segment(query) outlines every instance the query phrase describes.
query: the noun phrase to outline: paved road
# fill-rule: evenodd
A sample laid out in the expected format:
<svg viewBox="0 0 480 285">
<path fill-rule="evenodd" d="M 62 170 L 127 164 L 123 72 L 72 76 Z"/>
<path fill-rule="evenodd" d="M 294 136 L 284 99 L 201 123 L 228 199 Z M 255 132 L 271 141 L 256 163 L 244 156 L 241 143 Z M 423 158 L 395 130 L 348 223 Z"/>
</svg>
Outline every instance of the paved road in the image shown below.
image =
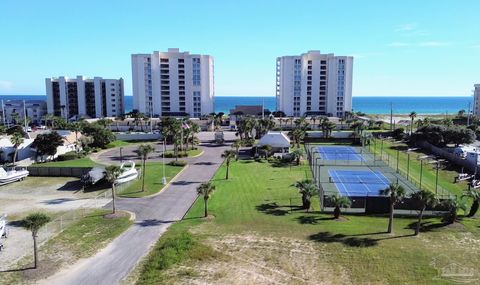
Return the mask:
<svg viewBox="0 0 480 285">
<path fill-rule="evenodd" d="M 39 284 L 89 284 L 118 284 L 131 271 L 141 258 L 147 254 L 151 247 L 173 222 L 181 220 L 197 197 L 196 188 L 200 183 L 210 180 L 222 162 L 221 154 L 229 146 L 219 146 L 207 144 L 200 145 L 204 150 L 204 154 L 197 158 L 191 159 L 189 166 L 172 184 L 158 195 L 150 198 L 128 199 L 118 199 L 117 205 L 118 209 L 133 211 L 136 215 L 136 223 L 106 247 L 94 256 L 79 262 L 59 272 L 46 280 L 44 280 Z M 200 136 L 201 140 L 209 137 L 207 133 Z"/>
<path fill-rule="evenodd" d="M 120 148 L 109 149 L 93 155 L 92 158 L 96 162 L 104 164 L 119 164 L 121 161 L 121 156 L 124 161 L 129 160 L 140 161 L 140 157 L 134 152 L 138 149 L 138 145 L 129 145 L 122 147 L 122 155 L 120 155 Z M 149 157 L 148 161 L 153 162 L 162 162 L 162 156 L 164 147 L 163 142 L 159 141 L 150 143 L 150 144 L 154 146 L 155 150 Z M 206 142 L 214 139 L 214 132 L 202 132 L 197 135 L 201 142 Z M 224 132 L 225 139 L 230 142 L 236 139 L 234 132 Z M 176 159 L 174 158 L 164 158 L 166 163 Z M 173 145 L 167 145 L 167 150 L 173 150 Z M 182 158 L 180 159 L 185 160 L 188 162 L 195 159 L 187 158 Z"/>
</svg>

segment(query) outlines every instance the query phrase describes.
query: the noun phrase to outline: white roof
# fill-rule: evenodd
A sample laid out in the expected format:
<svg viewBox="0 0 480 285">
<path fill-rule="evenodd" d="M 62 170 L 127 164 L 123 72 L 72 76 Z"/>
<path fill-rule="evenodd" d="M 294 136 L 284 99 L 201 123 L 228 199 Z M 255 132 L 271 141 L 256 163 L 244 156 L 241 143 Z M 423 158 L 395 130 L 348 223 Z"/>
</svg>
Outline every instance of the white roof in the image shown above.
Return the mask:
<svg viewBox="0 0 480 285">
<path fill-rule="evenodd" d="M 0 148 L 12 148 L 14 147 L 10 140 L 10 136 L 3 136 L 1 137 L 0 138 Z M 25 138 L 24 139 L 23 143 L 19 145 L 18 149 L 22 149 L 27 147 L 31 145 L 32 144 L 34 140 L 33 139 Z"/>
<path fill-rule="evenodd" d="M 269 132 L 263 136 L 259 141 L 258 145 L 261 146 L 265 145 L 269 145 L 275 148 L 283 148 L 290 147 L 290 139 L 284 133 L 280 132 Z"/>
</svg>

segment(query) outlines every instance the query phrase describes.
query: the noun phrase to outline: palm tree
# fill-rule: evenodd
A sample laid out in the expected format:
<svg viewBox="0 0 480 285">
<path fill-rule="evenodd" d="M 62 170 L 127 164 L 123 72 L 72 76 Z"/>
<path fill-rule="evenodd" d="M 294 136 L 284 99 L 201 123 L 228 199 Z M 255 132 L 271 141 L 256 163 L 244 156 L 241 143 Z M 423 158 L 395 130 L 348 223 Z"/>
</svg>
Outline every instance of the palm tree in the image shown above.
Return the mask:
<svg viewBox="0 0 480 285">
<path fill-rule="evenodd" d="M 302 149 L 298 148 L 297 148 L 293 150 L 292 150 L 290 154 L 291 154 L 293 158 L 296 162 L 296 165 L 300 165 L 300 161 L 301 159 L 304 155 L 304 151 Z"/>
<path fill-rule="evenodd" d="M 228 180 L 229 178 L 229 168 L 231 159 L 235 158 L 236 156 L 236 152 L 232 150 L 225 150 L 223 154 L 222 153 L 222 157 L 223 159 L 224 157 L 227 168 L 226 171 L 226 175 L 225 179 Z"/>
<path fill-rule="evenodd" d="M 197 191 L 198 195 L 202 195 L 204 200 L 204 216 L 205 218 L 208 217 L 208 200 L 214 191 L 215 190 L 215 186 L 209 182 L 205 183 L 200 184 L 197 188 Z"/>
<path fill-rule="evenodd" d="M 267 159 L 268 159 L 272 150 L 272 146 L 267 144 L 268 145 L 264 145 L 259 148 L 263 151 L 263 152 L 266 160 Z"/>
<path fill-rule="evenodd" d="M 116 214 L 115 199 L 115 187 L 116 181 L 120 175 L 121 174 L 121 170 L 119 166 L 111 165 L 106 167 L 105 172 L 106 176 L 106 180 L 111 184 L 112 198 L 112 214 Z"/>
<path fill-rule="evenodd" d="M 413 128 L 414 120 L 417 116 L 417 113 L 413 111 L 409 114 L 410 120 L 411 118 L 410 131 L 410 136 L 413 132 Z"/>
<path fill-rule="evenodd" d="M 340 195 L 335 194 L 328 197 L 330 202 L 334 207 L 334 218 L 337 219 L 341 216 L 341 208 L 345 208 L 350 206 L 351 204 L 351 202 L 349 198 L 344 196 L 340 196 Z"/>
<path fill-rule="evenodd" d="M 146 160 L 148 159 L 148 155 L 155 151 L 155 149 L 152 145 L 148 144 L 141 144 L 136 151 L 137 154 L 141 157 L 142 161 L 142 192 L 144 192 L 145 179 L 146 169 Z"/>
<path fill-rule="evenodd" d="M 311 121 L 313 122 L 312 127 L 312 129 L 315 129 L 315 125 L 316 121 L 318 118 L 315 116 L 311 116 Z"/>
<path fill-rule="evenodd" d="M 301 181 L 297 181 L 294 185 L 299 191 L 299 192 L 302 196 L 302 207 L 308 212 L 311 207 L 311 198 L 318 193 L 317 188 L 314 181 L 313 181 L 309 179 L 306 179 Z"/>
<path fill-rule="evenodd" d="M 238 156 L 240 147 L 244 146 L 243 145 L 243 144 L 242 140 L 238 139 L 233 142 L 232 147 L 233 148 L 235 149 L 236 157 L 235 155 L 236 160 L 238 160 Z"/>
<path fill-rule="evenodd" d="M 465 197 L 471 198 L 473 201 L 468 214 L 467 217 L 471 217 L 475 216 L 479 208 L 480 204 L 480 191 L 477 190 L 469 187 L 469 189 L 465 190 L 463 196 L 462 194 L 462 198 Z"/>
<path fill-rule="evenodd" d="M 326 138 L 330 137 L 332 133 L 332 131 L 336 128 L 336 124 L 334 122 L 328 121 L 325 126 L 326 132 Z"/>
<path fill-rule="evenodd" d="M 31 231 L 33 240 L 34 250 L 34 268 L 37 268 L 38 261 L 37 248 L 37 241 L 38 233 L 39 229 L 49 222 L 50 222 L 51 218 L 47 215 L 43 213 L 32 213 L 25 218 L 21 221 L 22 226 Z"/>
<path fill-rule="evenodd" d="M 447 224 L 452 224 L 456 222 L 458 217 L 458 210 L 460 209 L 464 211 L 465 212 L 467 207 L 465 201 L 458 199 L 454 198 L 450 198 L 445 200 L 444 200 L 442 204 L 448 209 L 448 212 L 445 218 L 445 220 Z"/>
<path fill-rule="evenodd" d="M 381 195 L 389 196 L 389 206 L 390 204 L 389 221 L 387 231 L 388 233 L 392 233 L 393 220 L 394 216 L 394 208 L 396 204 L 402 200 L 405 196 L 405 190 L 402 186 L 397 183 L 392 183 L 385 189 L 380 192 Z"/>
<path fill-rule="evenodd" d="M 74 132 L 75 134 L 75 149 L 78 155 L 79 152 L 78 141 L 78 133 L 82 131 L 82 127 L 79 122 L 75 122 L 71 124 L 70 125 L 70 130 Z"/>
<path fill-rule="evenodd" d="M 199 125 L 193 122 L 189 121 L 188 124 L 190 128 L 189 130 L 190 130 L 191 139 L 192 149 L 194 149 L 194 145 L 196 140 L 194 139 L 196 138 L 195 135 L 201 131 L 201 129 Z"/>
<path fill-rule="evenodd" d="M 431 192 L 427 190 L 421 190 L 412 194 L 411 195 L 411 199 L 415 200 L 417 201 L 419 206 L 418 208 L 419 212 L 417 226 L 416 224 L 415 231 L 415 235 L 418 235 L 420 231 L 421 224 L 423 216 L 423 214 L 427 206 L 434 206 L 437 204 L 437 200 L 433 192 Z"/>
<path fill-rule="evenodd" d="M 12 143 L 15 150 L 14 149 L 13 162 L 13 166 L 15 166 L 16 159 L 18 151 L 18 147 L 24 142 L 24 139 L 21 133 L 15 132 L 10 138 L 10 142 Z"/>
</svg>

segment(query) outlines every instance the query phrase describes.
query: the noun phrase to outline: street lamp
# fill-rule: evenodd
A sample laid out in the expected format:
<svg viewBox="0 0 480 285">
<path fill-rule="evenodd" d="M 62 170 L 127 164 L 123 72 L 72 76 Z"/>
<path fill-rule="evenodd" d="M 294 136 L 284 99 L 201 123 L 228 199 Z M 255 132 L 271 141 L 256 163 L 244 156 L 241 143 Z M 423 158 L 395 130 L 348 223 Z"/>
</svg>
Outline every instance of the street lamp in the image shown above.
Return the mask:
<svg viewBox="0 0 480 285">
<path fill-rule="evenodd" d="M 434 160 L 428 163 L 435 164 L 436 171 L 435 188 L 435 193 L 437 196 L 438 192 L 438 181 L 440 165 L 441 163 L 445 162 L 445 159 L 437 159 L 439 160 Z"/>
<path fill-rule="evenodd" d="M 167 182 L 165 174 L 165 159 L 166 143 L 166 137 L 164 137 L 163 148 L 162 159 L 163 175 L 162 180 L 162 184 L 165 185 L 167 184 Z"/>
<path fill-rule="evenodd" d="M 407 175 L 407 181 L 409 178 L 409 174 L 410 170 L 409 172 L 410 164 L 410 152 L 418 150 L 420 148 L 411 148 L 407 149 L 407 173 L 406 177 Z"/>
<path fill-rule="evenodd" d="M 122 164 L 123 162 L 123 158 L 122 151 L 123 147 L 121 147 L 119 148 L 120 154 L 120 158 Z"/>
<path fill-rule="evenodd" d="M 420 171 L 419 186 L 420 191 L 422 186 L 423 169 L 423 160 L 431 158 L 429 155 L 424 155 L 426 156 L 422 156 L 417 159 L 419 159 L 421 163 Z"/>
</svg>

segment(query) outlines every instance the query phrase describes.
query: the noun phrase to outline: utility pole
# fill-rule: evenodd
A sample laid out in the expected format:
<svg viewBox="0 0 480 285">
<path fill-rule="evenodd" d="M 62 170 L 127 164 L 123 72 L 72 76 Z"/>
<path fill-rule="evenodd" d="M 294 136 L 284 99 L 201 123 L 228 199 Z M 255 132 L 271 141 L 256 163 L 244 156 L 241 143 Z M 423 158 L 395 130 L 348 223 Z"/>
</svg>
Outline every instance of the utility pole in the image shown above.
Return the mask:
<svg viewBox="0 0 480 285">
<path fill-rule="evenodd" d="M 393 104 L 391 101 L 390 105 L 391 109 L 390 107 L 390 131 L 393 131 Z"/>
<path fill-rule="evenodd" d="M 469 126 L 470 122 L 470 112 L 471 104 L 469 101 L 468 105 L 467 116 L 467 126 Z"/>
</svg>

